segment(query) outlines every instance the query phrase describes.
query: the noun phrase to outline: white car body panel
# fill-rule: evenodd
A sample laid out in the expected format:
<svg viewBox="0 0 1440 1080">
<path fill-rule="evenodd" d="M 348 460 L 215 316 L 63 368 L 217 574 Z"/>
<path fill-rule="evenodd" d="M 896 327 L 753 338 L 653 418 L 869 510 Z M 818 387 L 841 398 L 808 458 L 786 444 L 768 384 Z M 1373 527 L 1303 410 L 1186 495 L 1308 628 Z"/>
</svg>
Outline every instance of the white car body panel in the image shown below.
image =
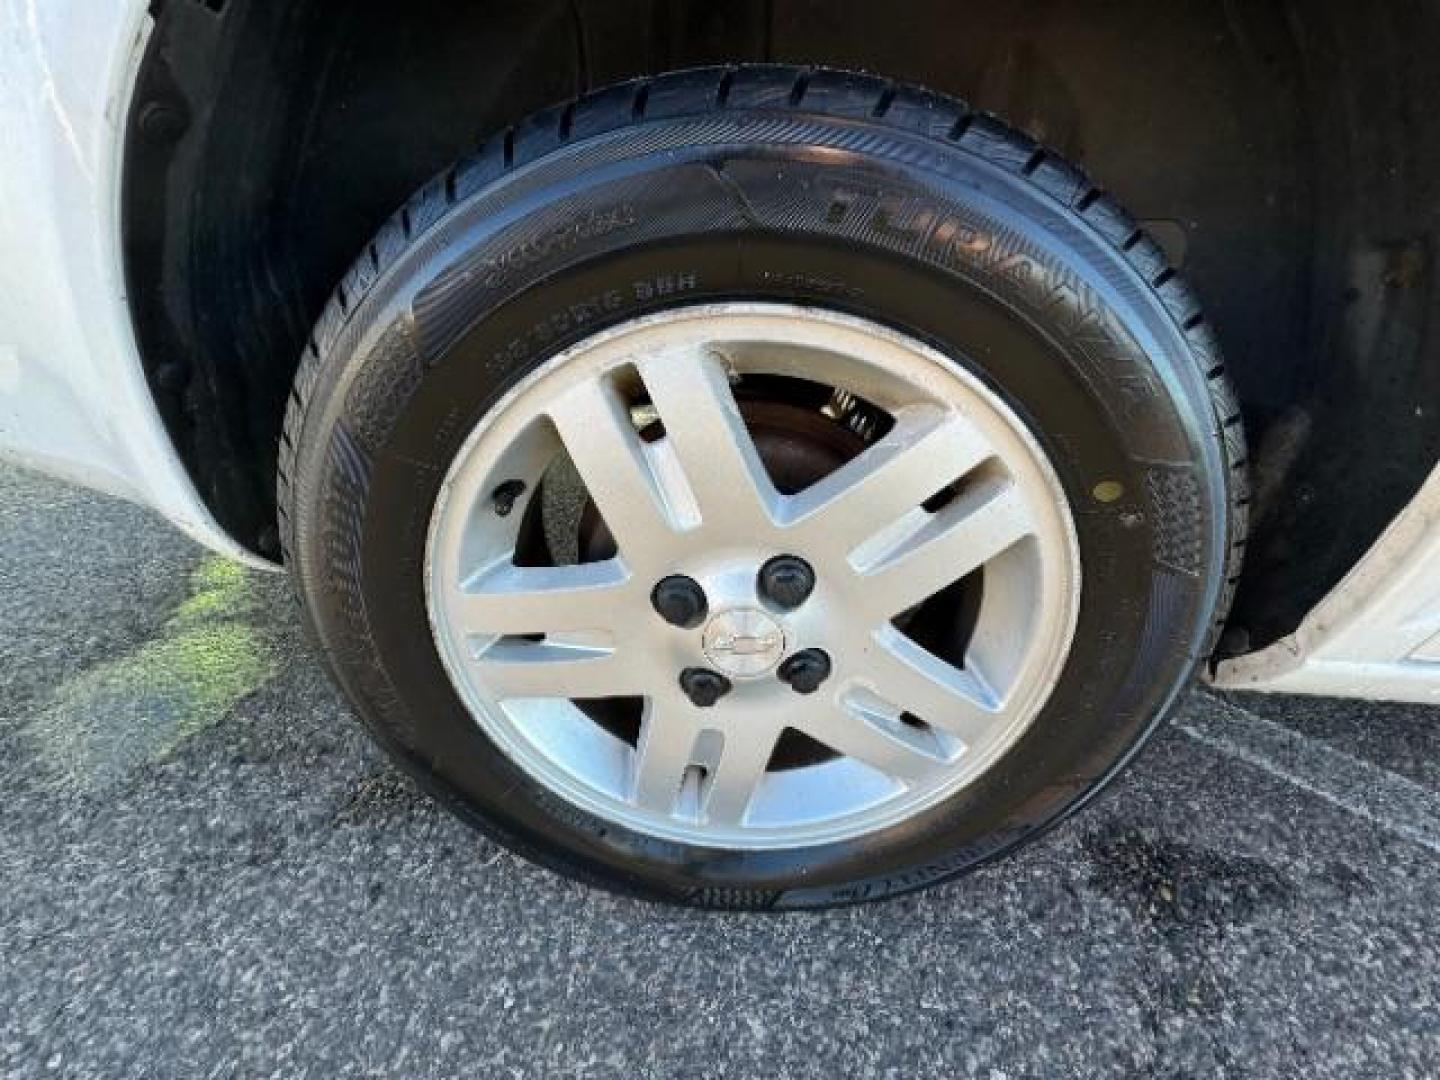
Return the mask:
<svg viewBox="0 0 1440 1080">
<path fill-rule="evenodd" d="M 152 507 L 201 542 L 221 552 L 261 566 L 215 523 L 188 477 L 157 412 L 140 363 L 125 295 L 120 244 L 120 138 L 136 71 L 150 27 L 144 0 L 0 0 L 0 351 L 0 456 Z"/>
<path fill-rule="evenodd" d="M 149 32 L 146 0 L 0 0 L 0 456 L 150 506 L 208 547 L 256 566 L 271 565 L 248 553 L 218 526 L 191 482 L 155 407 L 142 370 L 126 298 L 121 257 L 120 196 L 122 137 L 135 75 Z M 1291 636 L 1263 651 L 1222 663 L 1214 681 L 1229 688 L 1339 695 L 1440 703 L 1440 474 L 1438 468 L 1418 496 L 1352 572 Z"/>
<path fill-rule="evenodd" d="M 1305 618 L 1296 632 L 1262 651 L 1220 663 L 1214 682 L 1225 688 L 1397 700 L 1440 705 L 1440 470 L 1437 466 L 1415 498 L 1346 578 Z"/>
</svg>

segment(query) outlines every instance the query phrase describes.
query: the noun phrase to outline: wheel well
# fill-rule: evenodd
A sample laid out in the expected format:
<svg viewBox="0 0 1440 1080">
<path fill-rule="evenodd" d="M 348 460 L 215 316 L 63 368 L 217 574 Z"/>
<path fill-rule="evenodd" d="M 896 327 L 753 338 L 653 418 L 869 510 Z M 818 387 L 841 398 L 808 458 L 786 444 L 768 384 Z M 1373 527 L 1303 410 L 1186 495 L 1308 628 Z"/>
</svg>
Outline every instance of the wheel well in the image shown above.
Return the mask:
<svg viewBox="0 0 1440 1080">
<path fill-rule="evenodd" d="M 530 111 L 619 79 L 703 63 L 775 60 L 858 68 L 940 89 L 997 113 L 1085 167 L 1149 227 L 1197 289 L 1224 347 L 1254 448 L 1251 555 L 1232 615 L 1231 649 L 1259 646 L 1285 633 L 1345 572 L 1414 493 L 1440 454 L 1440 363 L 1436 347 L 1435 231 L 1440 208 L 1440 129 L 1423 110 L 1440 92 L 1440 73 L 1413 43 L 1440 37 L 1440 4 L 1354 6 L 1341 0 L 1264 5 L 1031 0 L 1009 5 L 954 4 L 951 0 L 758 0 L 721 5 L 685 0 L 566 0 L 520 4 L 474 0 L 414 0 L 404 5 L 349 4 L 344 0 L 158 0 L 126 132 L 124 202 L 126 272 L 143 363 L 165 422 L 203 497 L 223 526 L 258 553 L 276 556 L 274 477 L 279 432 L 290 380 L 315 318 L 349 264 L 394 209 L 436 171 Z"/>
</svg>

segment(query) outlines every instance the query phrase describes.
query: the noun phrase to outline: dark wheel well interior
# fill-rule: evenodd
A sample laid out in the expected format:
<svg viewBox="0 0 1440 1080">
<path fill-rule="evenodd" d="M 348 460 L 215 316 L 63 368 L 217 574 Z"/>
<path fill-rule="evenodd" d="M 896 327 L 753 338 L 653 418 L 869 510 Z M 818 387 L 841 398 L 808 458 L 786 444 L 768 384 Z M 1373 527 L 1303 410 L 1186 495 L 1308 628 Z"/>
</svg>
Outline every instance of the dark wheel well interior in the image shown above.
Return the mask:
<svg viewBox="0 0 1440 1080">
<path fill-rule="evenodd" d="M 276 555 L 274 483 L 277 441 L 292 372 L 325 298 L 385 218 L 430 176 L 524 114 L 615 80 L 703 63 L 775 60 L 862 69 L 944 90 L 1005 118 L 1084 166 L 1150 228 L 1201 295 L 1241 397 L 1253 450 L 1254 530 L 1228 641 L 1234 651 L 1282 636 L 1341 577 L 1414 493 L 1440 455 L 1440 357 L 1437 353 L 1435 246 L 1440 204 L 1440 128 L 1427 109 L 1440 95 L 1440 71 L 1419 43 L 1440 40 L 1440 3 L 1355 6 L 1343 0 L 1244 5 L 1226 0 L 1029 0 L 1001 5 L 932 0 L 761 0 L 721 4 L 676 0 L 415 0 L 400 6 L 338 0 L 158 0 L 125 136 L 125 264 L 143 362 L 167 426 L 204 498 L 222 525 L 259 553 Z"/>
</svg>

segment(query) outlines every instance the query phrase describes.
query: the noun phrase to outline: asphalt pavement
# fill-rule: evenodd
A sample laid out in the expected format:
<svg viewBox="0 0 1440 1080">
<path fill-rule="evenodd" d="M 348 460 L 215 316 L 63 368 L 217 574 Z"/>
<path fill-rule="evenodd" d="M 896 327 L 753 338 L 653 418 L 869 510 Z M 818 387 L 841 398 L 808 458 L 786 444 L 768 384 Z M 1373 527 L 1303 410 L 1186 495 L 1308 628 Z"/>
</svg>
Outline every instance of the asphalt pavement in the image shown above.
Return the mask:
<svg viewBox="0 0 1440 1080">
<path fill-rule="evenodd" d="M 307 647 L 283 579 L 219 561 L 143 510 L 17 471 L 0 468 L 0 1076 L 17 1077 L 899 1077 L 1437 1077 L 1440 1061 L 1440 710 L 1192 693 L 1172 724 L 1105 798 L 1020 855 L 949 886 L 887 904 L 812 915 L 712 915 L 652 906 L 590 890 L 516 860 L 421 797 L 368 743 Z"/>
</svg>

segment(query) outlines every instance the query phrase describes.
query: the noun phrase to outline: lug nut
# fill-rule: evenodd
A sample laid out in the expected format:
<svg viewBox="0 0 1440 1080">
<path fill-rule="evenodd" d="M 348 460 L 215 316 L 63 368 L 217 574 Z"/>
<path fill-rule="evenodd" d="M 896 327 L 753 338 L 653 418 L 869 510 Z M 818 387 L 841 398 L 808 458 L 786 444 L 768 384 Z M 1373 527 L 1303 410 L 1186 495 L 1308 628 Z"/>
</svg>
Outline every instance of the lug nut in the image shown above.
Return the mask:
<svg viewBox="0 0 1440 1080">
<path fill-rule="evenodd" d="M 680 686 L 695 706 L 703 708 L 711 707 L 722 697 L 732 689 L 732 682 L 722 674 L 703 668 L 686 668 L 681 672 L 679 680 Z"/>
<path fill-rule="evenodd" d="M 815 585 L 815 575 L 809 564 L 798 556 L 780 555 L 770 559 L 761 567 L 758 577 L 758 585 L 760 593 L 781 609 L 788 610 L 798 607 L 811 595 Z"/>
<path fill-rule="evenodd" d="M 778 677 L 799 694 L 808 694 L 815 692 L 831 673 L 831 661 L 827 653 L 816 647 L 795 653 L 784 661 L 778 669 Z"/>
<path fill-rule="evenodd" d="M 706 596 L 701 586 L 691 578 L 681 575 L 674 575 L 662 579 L 653 589 L 651 599 L 655 609 L 668 623 L 681 628 L 694 628 L 704 620 L 708 609 Z"/>
</svg>

